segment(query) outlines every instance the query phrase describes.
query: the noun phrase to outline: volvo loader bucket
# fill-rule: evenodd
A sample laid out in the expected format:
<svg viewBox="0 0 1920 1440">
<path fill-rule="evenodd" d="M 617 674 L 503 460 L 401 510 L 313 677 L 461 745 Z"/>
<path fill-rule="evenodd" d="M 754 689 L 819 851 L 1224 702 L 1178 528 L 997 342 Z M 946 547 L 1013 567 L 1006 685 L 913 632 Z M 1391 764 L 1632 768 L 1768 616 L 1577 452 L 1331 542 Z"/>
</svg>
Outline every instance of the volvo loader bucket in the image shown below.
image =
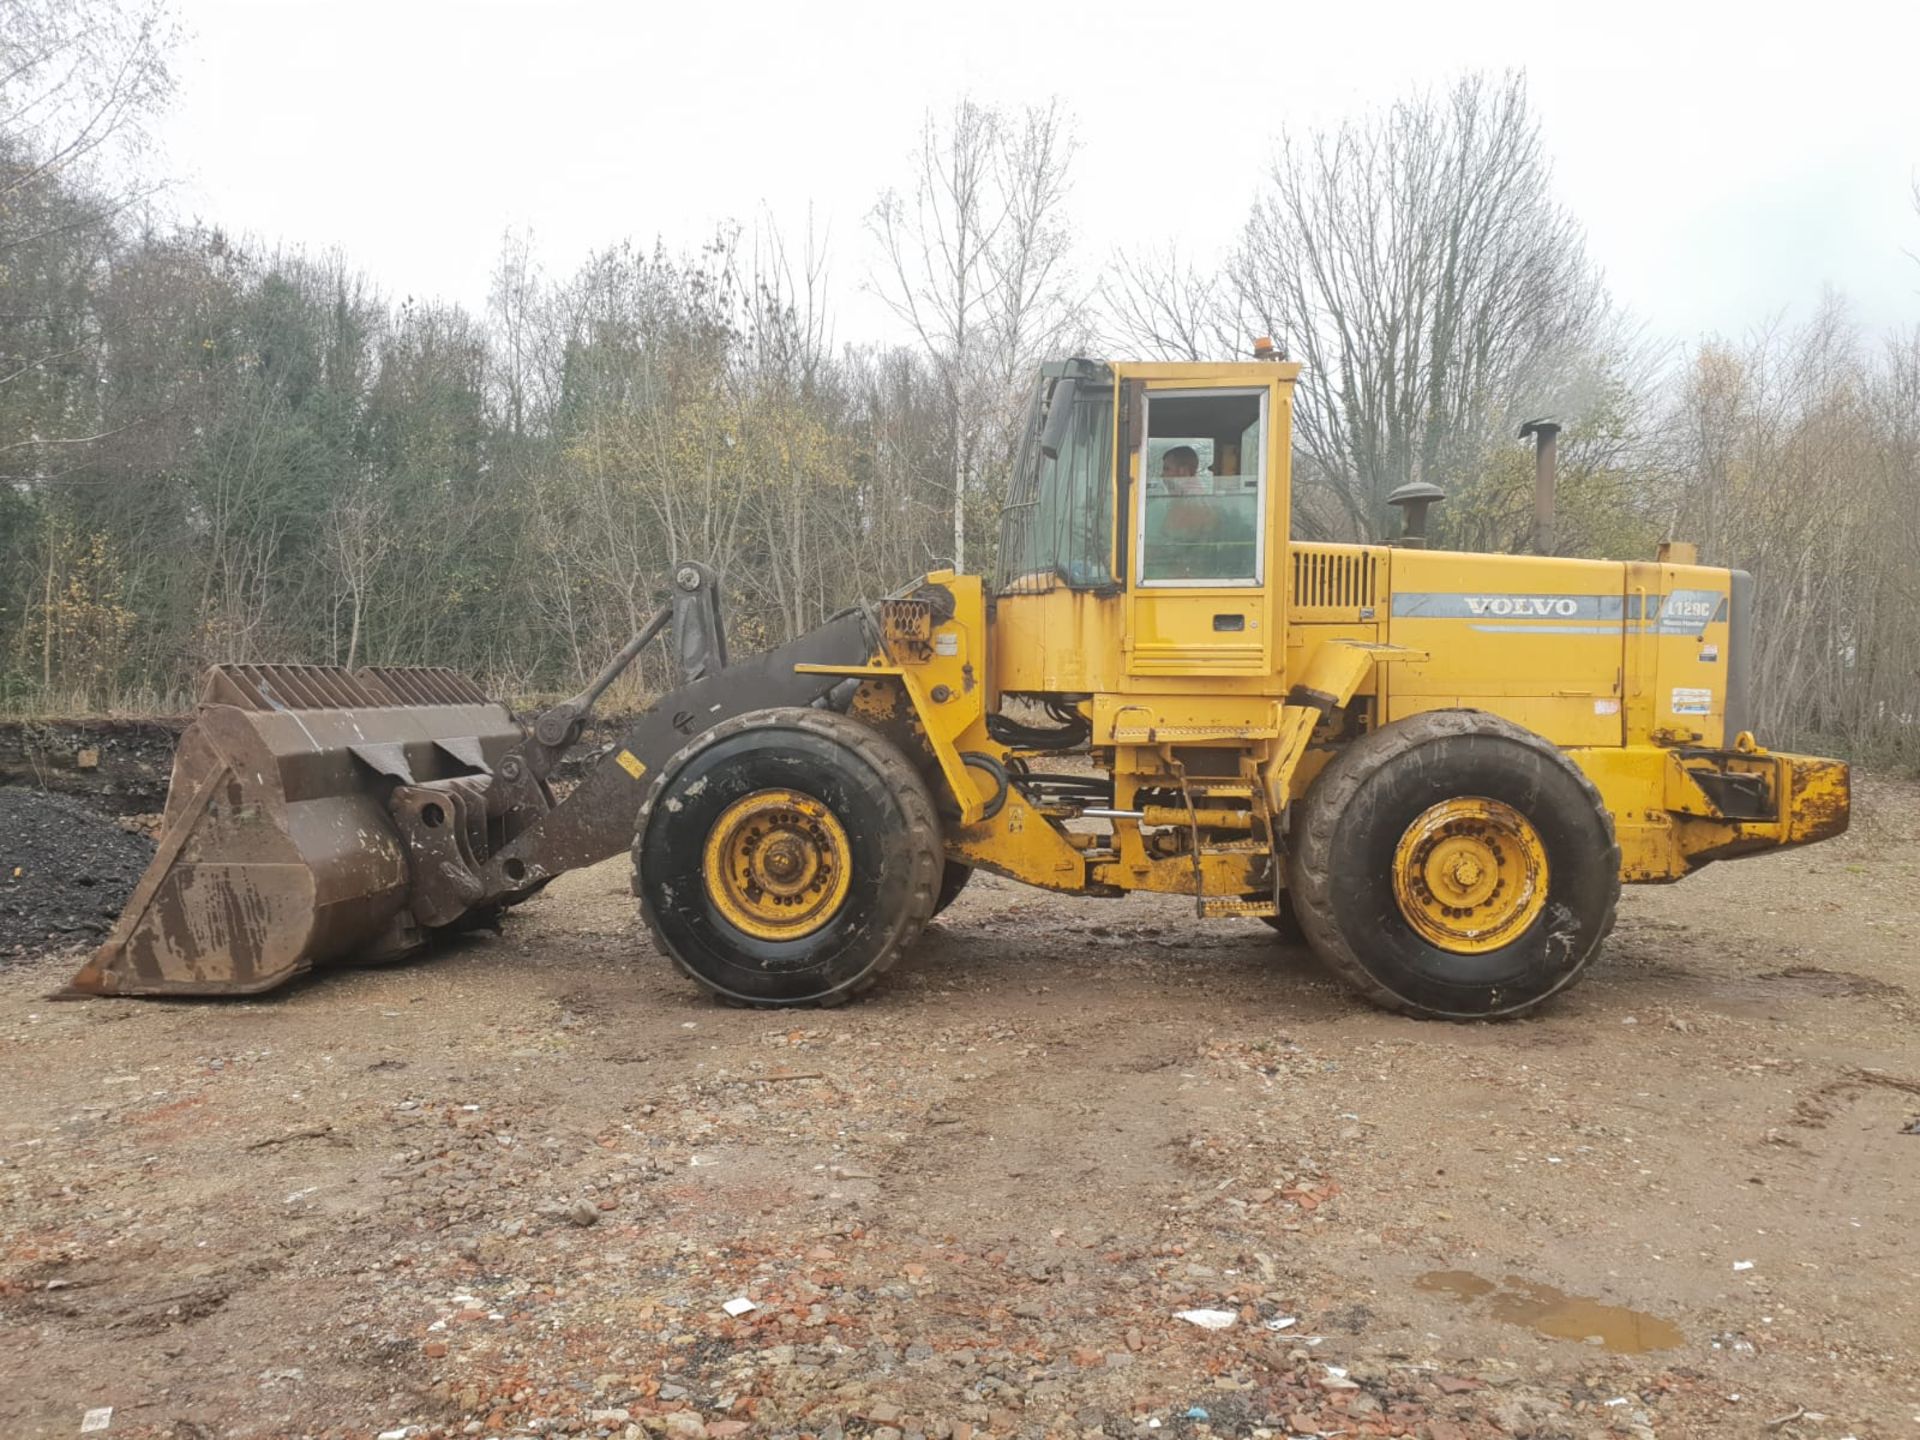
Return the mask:
<svg viewBox="0 0 1920 1440">
<path fill-rule="evenodd" d="M 424 916 L 415 902 L 414 871 L 452 857 L 472 865 L 530 819 L 527 805 L 490 804 L 494 768 L 524 737 L 518 725 L 467 678 L 448 670 L 233 664 L 211 670 L 195 718 L 177 748 L 157 853 L 108 938 L 69 984 L 72 991 L 98 995 L 220 995 L 264 992 L 326 961 L 390 959 L 421 947 L 433 926 L 474 918 L 442 898 Z M 402 837 L 424 833 L 423 825 L 396 823 L 396 815 L 433 827 L 434 846 Z"/>
</svg>

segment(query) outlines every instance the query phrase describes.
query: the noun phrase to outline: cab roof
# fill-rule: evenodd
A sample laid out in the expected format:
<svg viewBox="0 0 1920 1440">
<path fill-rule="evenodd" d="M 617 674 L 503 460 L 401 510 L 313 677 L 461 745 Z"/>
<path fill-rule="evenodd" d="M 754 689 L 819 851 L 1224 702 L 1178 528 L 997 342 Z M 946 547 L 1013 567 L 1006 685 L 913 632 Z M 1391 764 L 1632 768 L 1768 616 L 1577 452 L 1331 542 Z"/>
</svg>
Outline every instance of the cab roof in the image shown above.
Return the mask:
<svg viewBox="0 0 1920 1440">
<path fill-rule="evenodd" d="M 1042 364 L 1041 375 L 1044 379 L 1074 378 L 1096 384 L 1119 380 L 1170 380 L 1197 383 L 1215 383 L 1226 386 L 1264 385 L 1276 379 L 1289 382 L 1297 379 L 1303 367 L 1299 362 L 1278 360 L 1208 361 L 1128 361 L 1073 357 Z"/>
</svg>

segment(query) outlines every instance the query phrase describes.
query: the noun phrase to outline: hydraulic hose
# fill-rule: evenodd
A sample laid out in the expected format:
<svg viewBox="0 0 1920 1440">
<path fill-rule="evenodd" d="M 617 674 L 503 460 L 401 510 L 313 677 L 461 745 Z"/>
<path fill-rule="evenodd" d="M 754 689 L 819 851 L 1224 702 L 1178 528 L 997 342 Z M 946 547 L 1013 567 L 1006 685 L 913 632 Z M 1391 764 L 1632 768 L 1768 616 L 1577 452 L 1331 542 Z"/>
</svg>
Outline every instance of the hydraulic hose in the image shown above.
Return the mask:
<svg viewBox="0 0 1920 1440">
<path fill-rule="evenodd" d="M 996 780 L 996 793 L 983 805 L 982 820 L 995 818 L 1005 805 L 1010 787 L 1010 778 L 1006 767 L 997 759 L 983 752 L 963 751 L 959 756 L 966 766 L 984 771 Z"/>
</svg>

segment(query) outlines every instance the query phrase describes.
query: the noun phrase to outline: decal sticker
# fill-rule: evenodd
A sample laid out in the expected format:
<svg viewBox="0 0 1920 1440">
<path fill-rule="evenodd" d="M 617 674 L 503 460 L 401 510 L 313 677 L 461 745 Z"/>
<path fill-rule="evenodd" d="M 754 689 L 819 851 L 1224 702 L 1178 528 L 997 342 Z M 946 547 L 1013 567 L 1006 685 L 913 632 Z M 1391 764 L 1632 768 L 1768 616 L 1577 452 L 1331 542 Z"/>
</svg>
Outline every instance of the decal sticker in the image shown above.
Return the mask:
<svg viewBox="0 0 1920 1440">
<path fill-rule="evenodd" d="M 1526 593 L 1399 592 L 1393 597 L 1392 615 L 1406 619 L 1467 619 L 1473 630 L 1490 633 L 1572 634 L 1621 634 L 1624 624 L 1634 625 L 1645 633 L 1701 636 L 1708 625 L 1727 619 L 1728 596 L 1718 591 L 1686 588 L 1664 596 L 1581 595 Z"/>
<path fill-rule="evenodd" d="M 1557 634 L 1600 634 L 1617 636 L 1623 633 L 1624 599 L 1621 595 L 1584 595 L 1521 593 L 1400 592 L 1393 597 L 1391 614 L 1400 619 L 1463 619 L 1472 622 L 1469 628 L 1482 633 Z"/>
<path fill-rule="evenodd" d="M 1670 711 L 1675 714 L 1704 715 L 1711 713 L 1713 693 L 1709 688 L 1674 687 L 1671 694 Z"/>
<path fill-rule="evenodd" d="M 934 645 L 935 653 L 942 656 L 956 656 L 959 652 L 959 643 L 958 634 L 951 632 L 944 632 L 936 635 Z"/>
<path fill-rule="evenodd" d="M 1620 620 L 1623 612 L 1623 597 L 1618 595 L 1482 594 L 1434 592 L 1399 592 L 1393 598 L 1392 613 L 1399 618 L 1467 618 Z"/>
<path fill-rule="evenodd" d="M 641 779 L 647 771 L 645 764 L 629 751 L 622 748 L 614 757 L 617 764 L 635 780 Z"/>
<path fill-rule="evenodd" d="M 1620 713 L 1621 705 L 1619 699 L 1610 697 L 1603 697 L 1594 699 L 1593 706 L 1593 712 L 1597 715 L 1614 715 Z"/>
<path fill-rule="evenodd" d="M 1708 590 L 1688 589 L 1676 591 L 1666 597 L 1652 617 L 1652 628 L 1659 634 L 1700 635 L 1709 623 L 1723 618 L 1727 599 L 1722 593 Z"/>
</svg>

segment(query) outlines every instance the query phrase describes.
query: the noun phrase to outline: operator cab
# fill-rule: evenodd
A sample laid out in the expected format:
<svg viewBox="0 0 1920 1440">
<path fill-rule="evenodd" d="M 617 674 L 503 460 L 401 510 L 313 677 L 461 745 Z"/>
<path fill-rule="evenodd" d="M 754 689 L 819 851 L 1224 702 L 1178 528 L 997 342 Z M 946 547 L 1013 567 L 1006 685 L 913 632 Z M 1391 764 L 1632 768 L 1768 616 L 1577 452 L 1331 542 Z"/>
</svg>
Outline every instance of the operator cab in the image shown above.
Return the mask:
<svg viewBox="0 0 1920 1440">
<path fill-rule="evenodd" d="M 1288 404 L 1297 366 L 1281 363 L 1113 364 L 1077 359 L 1046 365 L 1030 398 L 1026 428 L 1004 510 L 998 594 L 1005 597 L 1069 590 L 1123 600 L 1108 623 L 1124 632 L 1125 673 L 1138 677 L 1242 675 L 1275 684 L 1284 636 L 1284 563 L 1286 553 Z M 1049 651 L 1073 642 L 1049 620 L 1042 642 Z"/>
<path fill-rule="evenodd" d="M 1122 412 L 1139 411 L 1138 435 L 1127 438 L 1127 466 L 1114 467 L 1116 383 L 1109 366 L 1076 359 L 1046 366 L 1029 399 L 1027 423 L 1002 519 L 1000 593 L 1024 593 L 1043 588 L 1103 589 L 1118 586 L 1114 496 L 1132 474 L 1146 477 L 1125 552 L 1138 558 L 1132 583 L 1151 586 L 1209 584 L 1244 586 L 1262 583 L 1268 503 L 1266 430 L 1269 388 L 1164 389 L 1136 382 L 1122 398 Z"/>
</svg>

